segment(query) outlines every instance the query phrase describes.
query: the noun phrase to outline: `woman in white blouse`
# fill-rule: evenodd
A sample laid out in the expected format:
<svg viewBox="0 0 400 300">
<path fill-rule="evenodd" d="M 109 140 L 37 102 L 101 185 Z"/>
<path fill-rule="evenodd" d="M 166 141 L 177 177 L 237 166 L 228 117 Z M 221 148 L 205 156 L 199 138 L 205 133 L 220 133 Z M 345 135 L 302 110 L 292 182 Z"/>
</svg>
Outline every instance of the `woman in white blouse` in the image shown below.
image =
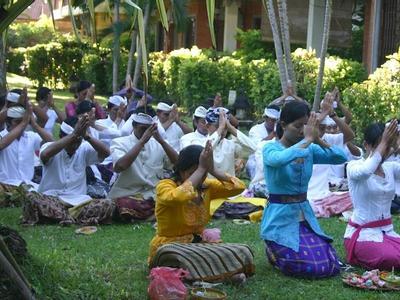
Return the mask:
<svg viewBox="0 0 400 300">
<path fill-rule="evenodd" d="M 368 269 L 384 269 L 389 270 L 393 268 L 400 269 L 400 236 L 394 231 L 390 212 L 391 202 L 395 194 L 395 179 L 400 179 L 400 164 L 396 162 L 385 161 L 392 151 L 398 136 L 398 127 L 397 120 L 393 120 L 386 126 L 380 123 L 375 123 L 365 128 L 364 143 L 367 153 L 367 159 L 352 161 L 347 165 L 347 174 L 349 182 L 349 188 L 353 203 L 354 211 L 344 236 L 344 243 L 347 255 L 347 259 L 350 264 L 359 265 Z"/>
</svg>

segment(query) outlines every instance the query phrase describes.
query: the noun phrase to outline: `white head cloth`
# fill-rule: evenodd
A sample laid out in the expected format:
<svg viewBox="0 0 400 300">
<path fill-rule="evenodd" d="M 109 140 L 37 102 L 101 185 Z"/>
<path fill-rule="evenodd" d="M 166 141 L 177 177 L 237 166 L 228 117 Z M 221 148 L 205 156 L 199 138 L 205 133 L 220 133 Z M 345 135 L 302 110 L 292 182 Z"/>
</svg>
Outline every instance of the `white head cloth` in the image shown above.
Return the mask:
<svg viewBox="0 0 400 300">
<path fill-rule="evenodd" d="M 6 98 L 6 100 L 10 102 L 17 103 L 20 97 L 21 96 L 17 93 L 12 92 L 8 92 Z"/>
<path fill-rule="evenodd" d="M 154 122 L 152 117 L 148 115 L 143 113 L 138 113 L 140 114 L 133 114 L 132 120 L 138 123 L 146 125 L 150 125 Z"/>
<path fill-rule="evenodd" d="M 288 96 L 283 100 L 288 101 L 292 101 L 296 99 L 292 96 Z"/>
<path fill-rule="evenodd" d="M 123 105 L 127 105 L 127 100 L 124 98 L 120 96 L 116 95 L 109 97 L 108 102 L 117 106 Z"/>
<path fill-rule="evenodd" d="M 263 117 L 267 117 L 278 120 L 280 116 L 280 112 L 278 110 L 271 108 L 267 108 L 269 107 L 265 108 L 264 112 Z"/>
<path fill-rule="evenodd" d="M 163 102 L 159 102 L 157 105 L 156 110 L 159 110 L 169 112 L 174 108 L 174 105 L 171 105 L 171 106 Z"/>
<path fill-rule="evenodd" d="M 60 126 L 60 130 L 65 134 L 68 135 L 73 133 L 74 129 L 73 127 L 64 122 L 62 122 Z"/>
<path fill-rule="evenodd" d="M 207 110 L 205 107 L 201 106 L 200 106 L 198 107 L 197 107 L 193 115 L 194 117 L 205 118 L 206 118 Z"/>
<path fill-rule="evenodd" d="M 23 118 L 23 117 L 25 113 L 25 109 L 22 107 L 18 106 L 14 106 L 7 109 L 7 117 L 14 118 Z"/>
<path fill-rule="evenodd" d="M 320 123 L 320 124 L 328 126 L 332 126 L 336 125 L 336 123 L 333 119 L 328 116 L 326 116 Z"/>
</svg>

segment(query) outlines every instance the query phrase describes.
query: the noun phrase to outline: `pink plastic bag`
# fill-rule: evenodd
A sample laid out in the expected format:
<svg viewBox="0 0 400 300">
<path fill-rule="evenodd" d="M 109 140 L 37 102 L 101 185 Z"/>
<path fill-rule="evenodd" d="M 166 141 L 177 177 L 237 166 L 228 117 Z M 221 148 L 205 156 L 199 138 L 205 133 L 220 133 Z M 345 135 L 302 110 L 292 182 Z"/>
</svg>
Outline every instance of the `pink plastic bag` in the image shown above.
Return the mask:
<svg viewBox="0 0 400 300">
<path fill-rule="evenodd" d="M 221 242 L 221 230 L 218 228 L 209 228 L 211 229 L 206 229 L 202 232 L 201 236 L 203 241 L 205 242 L 212 243 L 217 243 Z"/>
<path fill-rule="evenodd" d="M 152 300 L 185 300 L 188 295 L 187 289 L 181 280 L 190 274 L 186 270 L 167 267 L 157 267 L 150 270 L 150 277 L 151 281 L 148 290 L 149 298 Z"/>
</svg>

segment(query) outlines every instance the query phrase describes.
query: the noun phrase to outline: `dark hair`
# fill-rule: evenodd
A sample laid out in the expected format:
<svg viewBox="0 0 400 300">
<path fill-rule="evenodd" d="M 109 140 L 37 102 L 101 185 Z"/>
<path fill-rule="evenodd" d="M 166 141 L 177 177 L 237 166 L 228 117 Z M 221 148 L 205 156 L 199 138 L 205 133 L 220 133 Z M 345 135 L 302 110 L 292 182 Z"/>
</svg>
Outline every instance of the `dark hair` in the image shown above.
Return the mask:
<svg viewBox="0 0 400 300">
<path fill-rule="evenodd" d="M 10 90 L 11 93 L 15 93 L 21 95 L 22 93 L 22 89 L 14 89 Z"/>
<path fill-rule="evenodd" d="M 385 125 L 382 123 L 373 123 L 366 127 L 364 131 L 364 140 L 367 144 L 372 146 L 374 147 L 378 144 L 383 133 L 385 129 Z"/>
<path fill-rule="evenodd" d="M 107 103 L 107 107 L 109 110 L 116 106 L 115 104 L 108 102 Z"/>
<path fill-rule="evenodd" d="M 75 128 L 76 125 L 78 121 L 78 118 L 75 116 L 71 116 L 73 117 L 69 117 L 64 120 L 64 122 L 73 128 Z M 62 138 L 66 136 L 68 134 L 66 134 L 62 131 L 60 130 L 59 134 L 60 138 Z"/>
<path fill-rule="evenodd" d="M 89 88 L 92 84 L 88 81 L 82 80 L 81 82 L 80 80 L 77 86 L 77 91 L 78 93 Z"/>
<path fill-rule="evenodd" d="M 81 102 L 80 102 L 76 108 L 76 114 L 78 115 L 90 112 L 92 108 L 96 107 L 94 105 L 91 101 L 85 100 Z"/>
<path fill-rule="evenodd" d="M 268 105 L 267 108 L 269 109 L 273 109 L 279 111 L 280 111 L 280 107 L 278 105 L 272 104 L 270 105 Z"/>
<path fill-rule="evenodd" d="M 174 173 L 175 180 L 180 181 L 182 180 L 179 173 L 187 170 L 199 164 L 199 161 L 200 155 L 204 148 L 202 146 L 198 145 L 189 145 L 181 150 L 179 154 L 178 160 L 174 167 L 174 169 L 175 175 Z"/>
<path fill-rule="evenodd" d="M 36 93 L 36 101 L 47 100 L 47 97 L 51 91 L 52 90 L 46 87 L 39 87 Z"/>
<path fill-rule="evenodd" d="M 310 114 L 310 110 L 309 106 L 305 103 L 301 101 L 295 100 L 294 100 L 285 104 L 282 109 L 280 115 L 280 119 L 278 123 L 277 124 L 276 132 L 279 139 L 283 136 L 283 129 L 280 122 L 284 122 L 285 124 L 289 124 L 305 116 L 309 116 Z"/>
</svg>

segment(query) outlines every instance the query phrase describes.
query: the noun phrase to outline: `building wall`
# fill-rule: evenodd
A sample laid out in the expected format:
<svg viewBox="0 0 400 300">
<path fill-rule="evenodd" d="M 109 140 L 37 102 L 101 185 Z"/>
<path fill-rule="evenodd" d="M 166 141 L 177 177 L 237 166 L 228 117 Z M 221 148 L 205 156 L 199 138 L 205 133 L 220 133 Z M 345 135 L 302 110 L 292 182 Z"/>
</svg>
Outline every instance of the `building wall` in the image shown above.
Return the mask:
<svg viewBox="0 0 400 300">
<path fill-rule="evenodd" d="M 242 4 L 240 10 L 241 13 L 243 18 L 242 24 L 243 26 L 243 30 L 255 29 L 254 26 L 254 18 L 257 17 L 261 18 L 262 11 L 264 8 L 260 0 L 248 0 L 246 1 L 242 1 Z"/>
</svg>

